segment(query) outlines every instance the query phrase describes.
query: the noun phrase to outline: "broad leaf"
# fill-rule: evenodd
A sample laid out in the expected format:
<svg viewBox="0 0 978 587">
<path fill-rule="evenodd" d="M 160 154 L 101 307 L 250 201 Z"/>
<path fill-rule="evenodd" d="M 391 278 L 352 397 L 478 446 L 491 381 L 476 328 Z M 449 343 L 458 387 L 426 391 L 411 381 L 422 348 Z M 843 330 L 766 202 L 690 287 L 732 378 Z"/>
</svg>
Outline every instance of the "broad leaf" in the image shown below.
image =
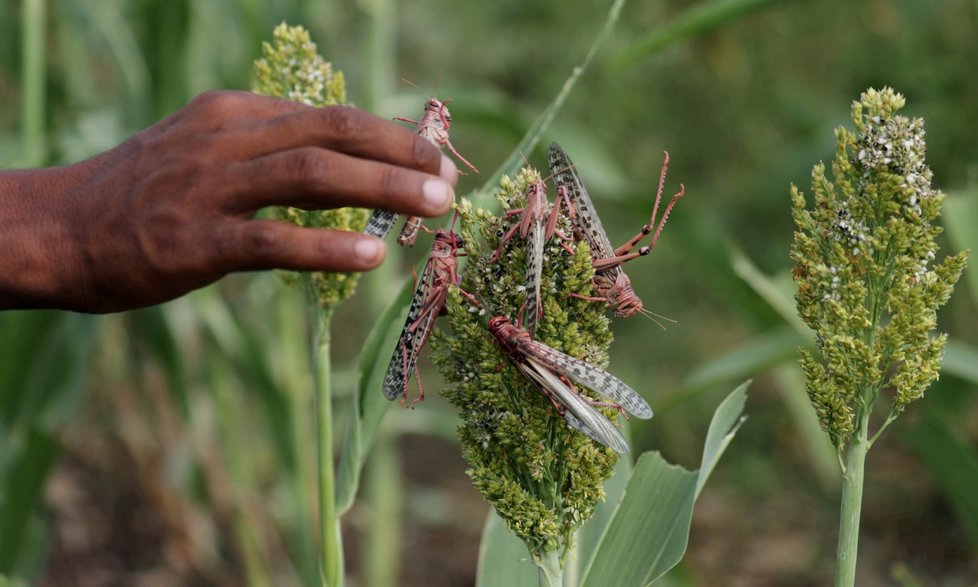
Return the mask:
<svg viewBox="0 0 978 587">
<path fill-rule="evenodd" d="M 625 485 L 625 474 L 618 474 L 606 483 L 607 501 L 599 507 L 594 518 L 578 534 L 578 564 L 586 569 L 581 585 L 594 587 L 612 585 L 647 585 L 676 565 L 685 553 L 694 501 L 744 419 L 742 415 L 748 383 L 744 383 L 731 393 L 716 410 L 707 435 L 700 471 L 691 472 L 665 462 L 658 453 L 645 453 L 639 459 Z M 477 583 L 478 587 L 530 587 L 537 584 L 537 574 L 524 544 L 491 511 L 483 533 Z M 575 584 L 573 577 L 577 573 L 569 564 L 564 576 L 568 584 Z M 626 473 L 632 468 L 626 458 L 619 461 L 619 473 Z"/>
<path fill-rule="evenodd" d="M 971 253 L 971 266 L 965 269 L 964 278 L 974 302 L 978 306 L 978 270 L 975 266 L 976 261 L 974 256 L 978 254 L 978 233 L 973 229 L 978 223 L 978 187 L 961 194 L 953 194 L 945 199 L 942 220 L 955 250 L 970 249 Z"/>
<path fill-rule="evenodd" d="M 513 533 L 507 528 L 505 524 L 494 511 L 490 510 L 481 537 L 476 587 L 538 587 L 538 569 L 531 561 L 526 545 Z"/>
<path fill-rule="evenodd" d="M 610 585 L 649 585 L 680 561 L 686 549 L 694 502 L 716 464 L 744 420 L 742 415 L 748 383 L 744 383 L 732 392 L 716 410 L 709 429 L 699 472 L 691 472 L 667 463 L 658 453 L 646 453 L 638 460 L 622 501 L 581 584 L 585 587 L 596 587 Z"/>
<path fill-rule="evenodd" d="M 386 399 L 382 391 L 383 379 L 406 317 L 408 305 L 413 293 L 412 282 L 408 280 L 374 325 L 366 340 L 360 356 L 358 381 L 351 407 L 351 412 L 337 475 L 336 502 L 338 515 L 342 514 L 352 505 L 358 488 L 362 466 L 373 443 L 384 414 L 393 403 Z"/>
</svg>

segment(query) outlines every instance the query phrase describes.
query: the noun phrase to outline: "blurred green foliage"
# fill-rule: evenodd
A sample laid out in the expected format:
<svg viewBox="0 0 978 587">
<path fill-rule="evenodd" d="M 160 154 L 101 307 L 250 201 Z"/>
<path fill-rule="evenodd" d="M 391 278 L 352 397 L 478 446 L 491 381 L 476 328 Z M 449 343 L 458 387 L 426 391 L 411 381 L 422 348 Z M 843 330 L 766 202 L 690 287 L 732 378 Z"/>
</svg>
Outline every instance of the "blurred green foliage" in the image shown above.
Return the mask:
<svg viewBox="0 0 978 587">
<path fill-rule="evenodd" d="M 907 115 L 925 117 L 934 182 L 965 210 L 978 198 L 978 75 L 978 5 L 973 0 L 683 1 L 633 3 L 547 133 L 573 154 L 613 240 L 624 241 L 646 222 L 664 149 L 671 154 L 670 177 L 687 188 L 652 257 L 631 262 L 628 275 L 648 308 L 680 321 L 666 332 L 638 318 L 613 322 L 612 371 L 645 394 L 657 412 L 653 421 L 632 426 L 636 452 L 655 447 L 673 461 L 695 465 L 708 416 L 731 383 L 757 373 L 747 424 L 703 495 L 680 584 L 719 584 L 735 577 L 761 584 L 823 584 L 830 575 L 837 507 L 822 447 L 807 433 L 812 415 L 791 401 L 795 349 L 808 335 L 780 310 L 790 303 L 788 247 L 792 230 L 787 186 L 806 183 L 812 163 L 833 157 L 833 129 L 847 119 L 850 103 L 867 87 L 889 85 L 908 97 Z M 140 552 L 169 552 L 148 560 L 116 552 L 115 564 L 134 570 L 158 566 L 213 580 L 246 577 L 251 584 L 292 582 L 311 573 L 302 520 L 313 487 L 296 463 L 312 461 L 305 381 L 290 381 L 290 366 L 304 362 L 302 302 L 269 275 L 238 276 L 160 308 L 97 318 L 8 313 L 2 316 L 2 374 L 30 367 L 25 379 L 0 378 L 4 411 L 0 432 L 1 526 L 11 523 L 10 510 L 25 512 L 18 559 L 2 558 L 1 574 L 58 581 L 67 567 L 65 486 L 118 500 L 101 504 L 121 542 L 135 548 L 142 533 L 114 506 L 134 497 L 156 505 L 140 515 L 168 520 Z M 502 162 L 581 60 L 609 6 L 609 0 L 502 0 L 490 3 L 275 0 L 112 0 L 51 2 L 39 28 L 25 15 L 39 0 L 0 0 L 0 166 L 66 164 L 110 148 L 210 88 L 250 88 L 252 60 L 281 20 L 308 27 L 322 54 L 346 74 L 350 101 L 384 116 L 417 116 L 425 98 L 397 80 L 404 77 L 452 104 L 454 144 L 478 167 L 492 169 Z M 978 282 L 967 271 L 958 292 L 939 316 L 939 327 L 951 335 L 945 372 L 922 403 L 923 417 L 903 420 L 868 466 L 862 585 L 884 584 L 898 560 L 901 571 L 933 584 L 978 574 L 976 422 Z M 421 245 L 362 282 L 361 293 L 336 315 L 335 327 L 346 334 L 333 359 L 337 394 L 352 393 L 358 354 L 368 329 L 424 251 Z M 411 470 L 397 485 L 411 537 L 436 527 L 466 535 L 444 487 L 420 485 Z M 416 449 L 421 439 L 453 439 L 454 413 L 434 397 L 420 409 L 387 418 L 383 428 Z M 404 539 L 402 583 L 446 584 L 447 562 Z M 732 11 L 738 19 L 675 37 L 670 45 L 649 44 L 663 28 L 697 19 L 704 7 Z M 57 363 L 76 365 L 72 381 L 39 383 Z M 370 503 L 349 513 L 349 532 L 361 533 Z M 40 410 L 14 427 L 12 406 L 35 406 Z M 411 467 L 433 467 L 423 452 L 401 454 Z M 974 242 L 973 225 L 951 230 L 956 243 Z M 43 59 L 27 67 L 23 47 L 42 49 Z M 44 493 L 13 480 L 48 479 Z M 28 88 L 42 88 L 43 103 L 27 101 Z M 40 107 L 40 126 L 27 125 L 30 109 Z M 461 182 L 460 194 L 475 188 L 478 177 Z M 733 527 L 743 540 L 734 547 L 726 537 Z M 26 147 L 41 138 L 37 155 Z"/>
</svg>

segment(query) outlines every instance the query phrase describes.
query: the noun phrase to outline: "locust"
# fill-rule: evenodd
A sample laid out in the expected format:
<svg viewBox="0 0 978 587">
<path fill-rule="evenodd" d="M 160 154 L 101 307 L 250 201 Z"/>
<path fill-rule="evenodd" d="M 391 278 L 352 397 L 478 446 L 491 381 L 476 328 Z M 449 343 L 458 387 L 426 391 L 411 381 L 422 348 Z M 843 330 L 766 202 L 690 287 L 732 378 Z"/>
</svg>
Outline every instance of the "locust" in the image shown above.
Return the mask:
<svg viewBox="0 0 978 587">
<path fill-rule="evenodd" d="M 531 337 L 535 336 L 536 325 L 542 313 L 540 286 L 545 243 L 555 234 L 566 241 L 571 238 L 561 233 L 556 226 L 561 207 L 561 199 L 556 200 L 548 212 L 545 180 L 537 179 L 528 186 L 525 196 L 524 208 L 508 210 L 504 217 L 520 215 L 520 221 L 516 223 L 501 237 L 499 246 L 491 258 L 494 262 L 498 260 L 505 244 L 509 240 L 518 232 L 527 243 L 526 288 L 526 299 L 524 305 L 526 316 L 524 324 Z M 563 248 L 570 250 L 562 243 Z"/>
<path fill-rule="evenodd" d="M 417 121 L 403 117 L 395 117 L 394 120 L 415 124 L 415 132 L 439 148 L 447 147 L 453 155 L 474 172 L 478 174 L 478 170 L 457 151 L 449 139 L 449 131 L 452 121 L 451 115 L 447 107 L 449 100 L 441 101 L 435 98 L 429 98 L 426 103 L 421 117 Z M 364 232 L 383 239 L 392 228 L 398 215 L 394 212 L 383 210 L 373 210 Z M 413 246 L 421 226 L 421 218 L 413 216 L 407 217 L 397 240 L 398 244 L 402 246 Z"/>
<path fill-rule="evenodd" d="M 413 371 L 417 376 L 419 395 L 411 404 L 424 400 L 424 390 L 416 367 L 418 356 L 430 337 L 435 320 L 444 310 L 449 286 L 459 284 L 457 269 L 458 248 L 462 246 L 462 239 L 450 229 L 439 229 L 434 231 L 433 244 L 427 261 L 417 285 L 407 316 L 385 376 L 383 386 L 384 395 L 389 401 L 401 396 L 402 404 L 406 403 L 409 379 Z"/>
<path fill-rule="evenodd" d="M 672 197 L 658 222 L 656 221 L 669 162 L 668 152 L 661 169 L 657 193 L 649 223 L 644 226 L 641 231 L 620 247 L 614 248 L 611 243 L 589 196 L 571 160 L 559 145 L 555 142 L 549 146 L 549 163 L 559 197 L 566 197 L 574 213 L 570 215 L 574 236 L 577 240 L 586 241 L 590 246 L 595 274 L 592 282 L 597 296 L 571 295 L 588 300 L 605 302 L 617 317 L 628 317 L 639 313 L 655 316 L 643 308 L 642 301 L 634 291 L 628 277 L 622 268 L 622 264 L 632 259 L 649 254 L 653 249 L 674 205 L 684 194 L 684 186 Z M 650 245 L 632 250 L 649 233 L 654 233 Z"/>
<path fill-rule="evenodd" d="M 641 419 L 652 418 L 652 411 L 647 402 L 629 386 L 604 370 L 556 350 L 532 338 L 529 333 L 515 325 L 506 316 L 495 316 L 489 319 L 488 327 L 506 356 L 525 377 L 530 380 L 551 403 L 569 426 L 621 454 L 628 454 L 629 447 L 617 428 L 574 388 L 572 381 L 590 389 L 615 403 L 609 405 L 624 410 Z"/>
</svg>

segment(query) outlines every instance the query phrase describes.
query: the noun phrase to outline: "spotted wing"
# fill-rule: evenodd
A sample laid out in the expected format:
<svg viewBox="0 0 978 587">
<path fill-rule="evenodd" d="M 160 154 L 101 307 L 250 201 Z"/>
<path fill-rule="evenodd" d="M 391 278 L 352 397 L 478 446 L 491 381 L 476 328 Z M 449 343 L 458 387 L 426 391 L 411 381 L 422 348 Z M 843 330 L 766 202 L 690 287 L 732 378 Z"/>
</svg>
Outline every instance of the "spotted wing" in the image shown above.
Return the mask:
<svg viewBox="0 0 978 587">
<path fill-rule="evenodd" d="M 373 210 L 366 226 L 363 232 L 369 235 L 375 236 L 382 239 L 390 232 L 397 219 L 397 214 L 386 210 Z"/>
<path fill-rule="evenodd" d="M 634 390 L 622 381 L 609 373 L 595 366 L 556 350 L 536 340 L 525 339 L 520 342 L 521 349 L 528 356 L 545 365 L 559 374 L 564 375 L 575 382 L 592 390 L 618 404 L 628 412 L 641 419 L 648 419 L 652 417 L 652 410 L 646 401 Z"/>
<path fill-rule="evenodd" d="M 408 216 L 405 220 L 399 235 L 397 241 L 400 246 L 413 246 L 415 242 L 422 225 L 422 220 L 420 217 Z"/>
<path fill-rule="evenodd" d="M 528 356 L 525 363 L 516 363 L 520 371 L 548 396 L 552 398 L 564 408 L 563 416 L 569 427 L 610 448 L 621 454 L 627 454 L 629 450 L 628 444 L 617 428 L 603 415 L 595 409 L 583 398 L 544 365 Z"/>
<path fill-rule="evenodd" d="M 575 212 L 571 220 L 576 239 L 588 241 L 593 259 L 603 259 L 615 257 L 615 250 L 610 241 L 587 191 L 576 170 L 573 163 L 560 146 L 555 142 L 550 144 L 548 152 L 550 169 L 558 190 L 562 187 L 566 190 Z"/>
<path fill-rule="evenodd" d="M 541 218 L 533 221 L 527 242 L 526 289 L 524 326 L 532 338 L 534 336 L 539 316 L 539 310 L 538 306 L 541 302 L 540 283 L 541 279 L 544 253 L 545 227 Z"/>
<path fill-rule="evenodd" d="M 419 355 L 430 334 L 438 312 L 432 311 L 429 302 L 433 293 L 434 277 L 433 262 L 430 258 L 423 271 L 407 314 L 406 322 L 402 330 L 384 378 L 383 389 L 386 399 L 392 400 L 406 395 L 408 380 L 415 367 Z"/>
</svg>

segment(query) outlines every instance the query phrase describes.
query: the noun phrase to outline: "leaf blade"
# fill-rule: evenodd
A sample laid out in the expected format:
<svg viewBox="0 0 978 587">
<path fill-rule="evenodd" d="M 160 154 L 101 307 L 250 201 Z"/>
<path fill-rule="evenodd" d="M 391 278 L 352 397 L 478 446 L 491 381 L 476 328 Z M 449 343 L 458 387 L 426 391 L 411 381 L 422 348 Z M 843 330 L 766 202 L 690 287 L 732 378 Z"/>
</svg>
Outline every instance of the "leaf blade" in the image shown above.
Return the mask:
<svg viewBox="0 0 978 587">
<path fill-rule="evenodd" d="M 605 585 L 647 585 L 655 581 L 680 561 L 686 549 L 694 502 L 709 476 L 745 419 L 742 413 L 746 400 L 746 390 L 750 382 L 745 382 L 732 391 L 716 410 L 707 433 L 700 471 L 692 472 L 668 463 L 657 453 L 645 453 L 637 462 L 621 503 L 599 545 L 581 583 L 582 587 L 597 587 Z"/>
</svg>

